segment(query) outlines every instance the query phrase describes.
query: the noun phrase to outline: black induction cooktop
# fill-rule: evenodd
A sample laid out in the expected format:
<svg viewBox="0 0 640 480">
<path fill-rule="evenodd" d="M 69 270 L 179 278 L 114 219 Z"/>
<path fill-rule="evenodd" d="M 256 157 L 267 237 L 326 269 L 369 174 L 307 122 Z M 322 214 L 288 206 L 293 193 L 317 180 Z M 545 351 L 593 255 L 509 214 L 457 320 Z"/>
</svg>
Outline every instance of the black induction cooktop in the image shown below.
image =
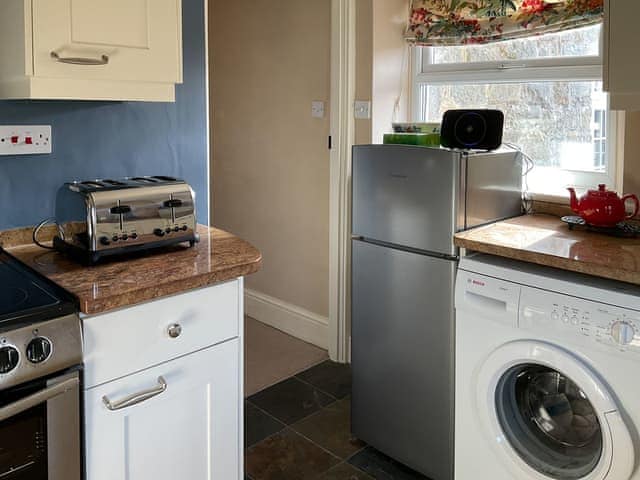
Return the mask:
<svg viewBox="0 0 640 480">
<path fill-rule="evenodd" d="M 77 306 L 73 297 L 66 291 L 21 263 L 0 248 L 0 331 L 2 331 L 29 323 L 42 321 L 72 313 L 77 311 Z"/>
</svg>

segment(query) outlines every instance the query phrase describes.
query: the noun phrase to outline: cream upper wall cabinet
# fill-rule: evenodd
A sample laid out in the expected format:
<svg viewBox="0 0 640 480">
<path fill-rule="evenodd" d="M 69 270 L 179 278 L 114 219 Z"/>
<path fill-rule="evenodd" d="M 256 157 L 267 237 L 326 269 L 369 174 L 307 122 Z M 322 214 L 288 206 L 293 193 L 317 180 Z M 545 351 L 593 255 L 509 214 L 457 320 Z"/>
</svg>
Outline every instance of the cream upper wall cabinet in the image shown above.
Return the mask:
<svg viewBox="0 0 640 480">
<path fill-rule="evenodd" d="M 610 93 L 610 108 L 616 110 L 626 110 L 635 111 L 640 110 L 640 64 L 637 60 L 637 50 L 640 43 L 640 32 L 637 21 L 640 16 L 640 1 L 605 0 L 604 55 L 605 59 L 604 72 L 604 90 Z"/>
<path fill-rule="evenodd" d="M 3 0 L 4 11 L 0 17 L 0 98 L 168 101 L 175 100 L 175 83 L 182 83 L 182 29 L 181 0 Z"/>
</svg>

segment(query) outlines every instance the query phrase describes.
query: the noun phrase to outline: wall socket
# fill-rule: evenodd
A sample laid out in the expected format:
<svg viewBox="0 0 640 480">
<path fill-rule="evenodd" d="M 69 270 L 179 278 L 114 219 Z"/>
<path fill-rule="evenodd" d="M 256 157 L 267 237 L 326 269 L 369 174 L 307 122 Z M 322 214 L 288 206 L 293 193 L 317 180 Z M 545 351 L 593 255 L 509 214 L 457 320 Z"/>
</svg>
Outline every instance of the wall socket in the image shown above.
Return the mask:
<svg viewBox="0 0 640 480">
<path fill-rule="evenodd" d="M 325 103 L 322 101 L 313 101 L 312 103 L 312 107 L 311 111 L 313 119 L 314 118 L 324 118 L 325 114 Z"/>
<path fill-rule="evenodd" d="M 371 101 L 355 101 L 354 106 L 354 114 L 356 119 L 371 119 Z"/>
<path fill-rule="evenodd" d="M 42 154 L 50 154 L 52 151 L 52 133 L 51 126 L 42 125 L 36 126 L 29 126 L 25 125 L 15 126 L 4 126 L 0 125 L 0 155 L 19 155 Z"/>
</svg>

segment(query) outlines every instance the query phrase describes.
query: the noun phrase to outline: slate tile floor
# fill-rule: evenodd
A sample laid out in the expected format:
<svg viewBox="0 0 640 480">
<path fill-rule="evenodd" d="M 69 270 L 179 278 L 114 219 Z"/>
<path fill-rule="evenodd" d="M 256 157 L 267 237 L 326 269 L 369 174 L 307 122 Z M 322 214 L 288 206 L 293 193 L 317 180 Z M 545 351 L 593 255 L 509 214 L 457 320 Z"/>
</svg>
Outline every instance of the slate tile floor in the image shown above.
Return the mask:
<svg viewBox="0 0 640 480">
<path fill-rule="evenodd" d="M 428 480 L 427 478 L 411 470 L 352 437 L 350 430 L 350 414 L 351 374 L 349 366 L 326 361 L 249 397 L 245 403 L 245 467 L 247 480 Z"/>
</svg>

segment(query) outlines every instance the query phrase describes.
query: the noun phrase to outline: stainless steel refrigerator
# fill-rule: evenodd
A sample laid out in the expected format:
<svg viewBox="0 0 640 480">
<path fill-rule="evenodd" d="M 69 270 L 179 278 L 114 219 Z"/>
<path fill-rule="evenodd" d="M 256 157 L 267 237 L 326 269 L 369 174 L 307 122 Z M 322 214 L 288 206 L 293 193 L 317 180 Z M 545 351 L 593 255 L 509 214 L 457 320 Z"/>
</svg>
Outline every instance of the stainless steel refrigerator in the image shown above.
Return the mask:
<svg viewBox="0 0 640 480">
<path fill-rule="evenodd" d="M 454 232 L 493 221 L 519 215 L 521 211 L 522 166 L 519 154 L 513 151 L 485 153 L 469 153 L 433 148 L 393 145 L 364 145 L 353 147 L 352 228 L 352 365 L 353 372 L 352 429 L 354 435 L 391 457 L 435 480 L 451 480 L 453 476 L 454 386 L 454 284 L 459 250 L 453 244 Z"/>
</svg>

